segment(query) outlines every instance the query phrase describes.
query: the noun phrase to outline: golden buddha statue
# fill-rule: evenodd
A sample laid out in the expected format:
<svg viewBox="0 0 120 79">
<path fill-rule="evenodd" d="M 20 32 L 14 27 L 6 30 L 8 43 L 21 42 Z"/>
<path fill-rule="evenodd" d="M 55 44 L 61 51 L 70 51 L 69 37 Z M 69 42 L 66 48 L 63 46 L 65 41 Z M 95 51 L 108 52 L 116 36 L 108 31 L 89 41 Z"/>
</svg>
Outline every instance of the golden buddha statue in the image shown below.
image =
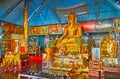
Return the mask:
<svg viewBox="0 0 120 79">
<path fill-rule="evenodd" d="M 56 46 L 58 49 L 62 46 L 60 45 L 64 45 L 62 44 L 66 45 L 67 47 L 72 46 L 77 46 L 76 41 L 76 39 L 81 37 L 82 35 L 82 30 L 80 26 L 76 23 L 76 17 L 74 13 L 70 13 L 68 17 L 68 25 L 64 28 L 64 32 L 62 36 L 57 40 L 56 41 Z"/>
<path fill-rule="evenodd" d="M 109 39 L 107 45 L 107 51 L 110 57 L 115 57 L 115 42 L 116 42 L 114 38 L 113 40 L 113 35 L 111 34 L 109 34 Z"/>
<path fill-rule="evenodd" d="M 72 67 L 70 62 L 74 59 L 72 54 L 69 52 L 75 52 L 75 64 L 74 66 L 78 72 L 84 71 L 86 72 L 88 71 L 88 67 L 85 65 L 84 69 L 82 66 L 84 66 L 84 63 L 83 63 L 85 59 L 83 61 L 83 57 L 84 58 L 88 59 L 88 54 L 86 53 L 78 53 L 79 51 L 79 45 L 77 43 L 77 39 L 80 38 L 81 38 L 82 34 L 82 30 L 80 26 L 76 23 L 76 17 L 74 13 L 70 13 L 68 17 L 68 25 L 64 28 L 64 32 L 62 36 L 56 40 L 55 45 L 56 49 L 57 47 L 58 52 L 53 54 L 54 58 L 54 62 L 52 64 L 51 69 L 54 70 L 60 70 L 60 74 L 64 74 L 69 71 L 70 71 Z M 83 40 L 82 42 L 84 42 Z"/>
<path fill-rule="evenodd" d="M 108 41 L 106 36 L 103 36 L 102 41 L 100 44 L 100 51 L 103 52 L 107 52 L 107 43 Z"/>
<path fill-rule="evenodd" d="M 114 38 L 113 40 L 113 35 L 111 34 L 110 33 L 108 37 L 105 37 L 104 35 L 102 42 L 100 44 L 100 54 L 101 52 L 100 56 L 101 54 L 101 59 L 103 59 L 107 57 L 115 57 L 115 42 L 116 42 Z"/>
</svg>

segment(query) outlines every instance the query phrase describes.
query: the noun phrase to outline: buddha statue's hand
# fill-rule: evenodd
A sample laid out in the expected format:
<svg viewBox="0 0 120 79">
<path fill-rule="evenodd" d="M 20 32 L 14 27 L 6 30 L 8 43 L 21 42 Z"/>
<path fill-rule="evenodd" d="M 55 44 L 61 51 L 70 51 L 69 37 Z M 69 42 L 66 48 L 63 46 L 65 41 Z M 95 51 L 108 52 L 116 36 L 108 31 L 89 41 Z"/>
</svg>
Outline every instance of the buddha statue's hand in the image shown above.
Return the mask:
<svg viewBox="0 0 120 79">
<path fill-rule="evenodd" d="M 68 36 L 67 39 L 76 38 L 78 37 L 72 36 Z"/>
<path fill-rule="evenodd" d="M 72 36 L 67 36 L 67 38 L 73 38 L 75 36 L 70 35 Z"/>
</svg>

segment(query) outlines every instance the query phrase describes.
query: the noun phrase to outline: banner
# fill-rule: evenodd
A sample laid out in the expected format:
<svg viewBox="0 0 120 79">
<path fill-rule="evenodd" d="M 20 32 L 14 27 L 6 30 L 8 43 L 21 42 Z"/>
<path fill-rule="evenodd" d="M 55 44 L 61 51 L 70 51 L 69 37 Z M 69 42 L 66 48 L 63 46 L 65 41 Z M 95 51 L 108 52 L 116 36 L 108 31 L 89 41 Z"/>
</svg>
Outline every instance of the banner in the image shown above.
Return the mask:
<svg viewBox="0 0 120 79">
<path fill-rule="evenodd" d="M 99 32 L 105 31 L 103 32 L 108 31 L 112 31 L 113 29 L 113 20 L 106 20 L 104 21 L 100 21 L 96 22 L 96 23 L 95 27 L 96 31 L 101 31 Z"/>
<path fill-rule="evenodd" d="M 38 27 L 34 26 L 32 27 L 30 27 L 29 30 L 29 34 L 31 35 L 38 34 L 42 35 L 46 34 L 47 26 L 36 26 Z"/>
<path fill-rule="evenodd" d="M 51 34 L 55 34 L 59 33 L 59 29 L 57 24 L 55 25 L 50 25 L 49 28 L 49 33 Z"/>
<path fill-rule="evenodd" d="M 94 32 L 95 30 L 95 22 L 93 21 L 88 21 L 86 22 L 81 22 L 80 25 L 82 28 L 83 32 Z"/>
</svg>

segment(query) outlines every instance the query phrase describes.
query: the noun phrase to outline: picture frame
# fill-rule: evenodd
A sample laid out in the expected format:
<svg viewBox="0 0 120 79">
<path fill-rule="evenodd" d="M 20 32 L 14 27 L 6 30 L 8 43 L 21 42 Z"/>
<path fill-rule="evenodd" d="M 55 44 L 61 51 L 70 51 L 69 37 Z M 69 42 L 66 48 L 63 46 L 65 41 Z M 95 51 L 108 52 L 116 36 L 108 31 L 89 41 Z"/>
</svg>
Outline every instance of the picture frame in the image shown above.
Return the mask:
<svg viewBox="0 0 120 79">
<path fill-rule="evenodd" d="M 92 59 L 95 60 L 100 60 L 100 48 L 92 48 Z"/>
</svg>

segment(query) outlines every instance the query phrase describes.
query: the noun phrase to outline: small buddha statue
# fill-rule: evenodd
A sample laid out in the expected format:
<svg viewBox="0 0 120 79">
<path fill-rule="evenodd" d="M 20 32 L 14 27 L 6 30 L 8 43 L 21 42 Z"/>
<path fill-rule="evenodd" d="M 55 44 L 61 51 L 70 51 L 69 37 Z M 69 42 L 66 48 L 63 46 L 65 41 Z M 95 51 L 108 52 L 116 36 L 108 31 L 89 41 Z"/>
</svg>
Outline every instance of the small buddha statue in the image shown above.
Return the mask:
<svg viewBox="0 0 120 79">
<path fill-rule="evenodd" d="M 72 45 L 76 44 L 76 40 L 76 39 L 81 37 L 82 35 L 82 30 L 80 26 L 76 23 L 76 17 L 74 13 L 73 12 L 69 14 L 68 17 L 68 25 L 64 28 L 64 32 L 62 36 L 56 40 L 56 46 L 58 49 L 62 46 L 61 45 L 65 44 L 63 45 L 69 46 L 66 44 L 71 44 Z M 76 46 L 77 46 L 78 45 L 76 45 Z"/>
<path fill-rule="evenodd" d="M 106 51 L 107 47 L 107 43 L 108 41 L 106 36 L 103 36 L 102 41 L 100 44 L 100 51 L 103 52 L 107 52 L 107 49 Z"/>
<path fill-rule="evenodd" d="M 115 42 L 116 42 L 114 38 L 113 40 L 113 36 L 114 35 L 110 34 L 109 35 L 107 46 L 107 51 L 110 57 L 114 57 L 115 55 Z"/>
</svg>

